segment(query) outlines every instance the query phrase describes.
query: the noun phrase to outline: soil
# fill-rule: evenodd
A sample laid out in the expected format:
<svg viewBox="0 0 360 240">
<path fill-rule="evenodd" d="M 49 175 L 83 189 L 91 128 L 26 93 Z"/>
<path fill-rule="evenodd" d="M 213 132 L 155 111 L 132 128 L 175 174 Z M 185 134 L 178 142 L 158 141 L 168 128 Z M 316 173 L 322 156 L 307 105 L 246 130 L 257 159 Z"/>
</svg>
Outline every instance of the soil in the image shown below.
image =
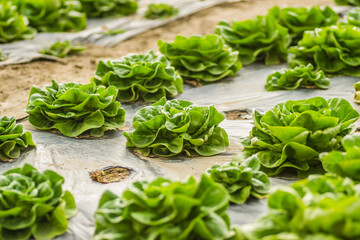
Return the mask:
<svg viewBox="0 0 360 240">
<path fill-rule="evenodd" d="M 8 66 L 0 68 L 0 115 L 14 116 L 19 119 L 27 116 L 24 111 L 31 86 L 36 85 L 42 88 L 43 87 L 50 84 L 51 79 L 55 79 L 59 82 L 69 82 L 88 83 L 90 79 L 94 74 L 98 60 L 103 59 L 113 59 L 118 58 L 132 52 L 139 53 L 144 53 L 152 49 L 157 49 L 157 40 L 161 39 L 167 41 L 172 41 L 177 34 L 188 36 L 195 34 L 212 34 L 217 23 L 223 19 L 230 20 L 243 20 L 255 17 L 257 15 L 266 13 L 268 9 L 276 5 L 286 6 L 334 5 L 333 0 L 252 0 L 241 2 L 224 4 L 208 9 L 202 11 L 183 19 L 144 33 L 139 35 L 134 38 L 119 44 L 113 48 L 105 48 L 97 46 L 87 46 L 87 50 L 81 54 L 67 58 L 64 63 L 45 61 L 38 61 L 25 64 Z"/>
<path fill-rule="evenodd" d="M 102 183 L 110 183 L 119 182 L 126 178 L 130 175 L 130 170 L 126 168 L 120 167 L 118 167 L 114 166 L 116 167 L 111 167 L 104 169 L 97 170 L 89 173 L 90 177 L 91 178 L 95 181 Z"/>
</svg>

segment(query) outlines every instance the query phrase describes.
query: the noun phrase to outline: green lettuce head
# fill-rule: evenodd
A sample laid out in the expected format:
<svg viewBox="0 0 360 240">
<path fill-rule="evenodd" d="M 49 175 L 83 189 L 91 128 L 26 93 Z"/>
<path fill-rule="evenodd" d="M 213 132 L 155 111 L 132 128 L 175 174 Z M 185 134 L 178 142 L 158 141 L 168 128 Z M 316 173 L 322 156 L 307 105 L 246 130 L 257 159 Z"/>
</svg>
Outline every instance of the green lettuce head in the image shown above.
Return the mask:
<svg viewBox="0 0 360 240">
<path fill-rule="evenodd" d="M 329 240 L 360 239 L 360 233 L 358 226 L 360 222 L 358 217 L 360 213 L 360 198 L 359 191 L 352 181 L 347 178 L 336 177 L 331 175 L 313 175 L 306 179 L 295 183 L 290 186 L 285 186 L 278 189 L 269 196 L 268 201 L 269 211 L 254 223 L 238 227 L 237 233 L 238 237 L 237 240 Z"/>
<path fill-rule="evenodd" d="M 359 27 L 360 27 L 360 7 L 353 7 L 355 8 L 351 9 L 345 17 L 346 19 L 346 23 L 352 25 Z"/>
<path fill-rule="evenodd" d="M 303 100 L 291 100 L 284 103 L 280 103 L 270 110 L 263 114 L 255 110 L 253 114 L 254 125 L 249 137 L 241 139 L 244 149 L 242 153 L 245 157 L 256 154 L 262 166 L 261 170 L 270 175 L 276 175 L 287 169 L 297 170 L 299 176 L 303 176 L 313 172 L 323 172 L 318 153 L 341 149 L 341 141 L 344 136 L 356 130 L 354 124 L 360 116 L 358 112 L 352 108 L 351 104 L 344 99 L 338 98 L 333 98 L 326 101 L 322 96 Z"/>
<path fill-rule="evenodd" d="M 230 227 L 230 221 L 226 212 L 228 207 L 228 200 L 226 191 L 221 185 L 214 182 L 206 175 L 202 175 L 201 179 L 198 181 L 192 177 L 183 183 L 162 178 L 158 178 L 151 182 L 136 182 L 119 197 L 108 191 L 104 193 L 100 201 L 99 206 L 95 213 L 96 229 L 92 240 L 126 240 L 130 239 L 143 240 L 158 240 L 163 239 L 186 240 L 227 240 L 235 234 Z"/>
<path fill-rule="evenodd" d="M 182 92 L 183 82 L 181 77 L 177 71 L 172 67 L 164 55 L 157 56 L 151 51 L 146 54 L 130 54 L 121 58 L 118 60 L 99 61 L 96 73 L 102 79 L 92 78 L 92 81 L 99 85 L 114 86 L 118 89 L 118 99 L 122 102 L 132 102 L 137 100 L 140 98 L 148 102 L 155 102 L 166 96 L 169 97 L 173 97 Z"/>
<path fill-rule="evenodd" d="M 35 145 L 32 139 L 32 134 L 29 132 L 23 132 L 23 127 L 21 124 L 17 124 L 15 117 L 7 117 L 5 116 L 0 118 L 0 160 L 4 161 L 8 161 L 12 159 L 19 158 L 21 150 L 26 148 L 35 147 Z"/>
<path fill-rule="evenodd" d="M 31 26 L 43 32 L 59 32 L 78 31 L 82 30 L 87 27 L 87 23 L 86 14 L 82 10 L 82 6 L 80 0 L 14 0 L 18 7 L 21 14 L 28 17 Z"/>
<path fill-rule="evenodd" d="M 316 71 L 312 70 L 315 68 L 310 64 L 306 65 L 308 66 L 302 65 L 288 69 L 282 69 L 284 70 L 274 72 L 267 77 L 266 83 L 265 87 L 267 91 L 286 90 L 294 90 L 300 87 L 307 88 L 313 88 L 328 89 L 330 85 L 329 79 L 327 78 L 322 70 Z"/>
<path fill-rule="evenodd" d="M 34 29 L 28 26 L 29 22 L 28 18 L 19 14 L 17 6 L 12 3 L 12 1 L 6 0 L 0 0 L 0 43 L 4 43 L 11 42 L 17 40 L 28 39 L 32 39 L 36 35 L 37 31 Z"/>
<path fill-rule="evenodd" d="M 257 198 L 261 198 L 268 194 L 271 186 L 270 182 L 267 176 L 264 172 L 260 171 L 260 162 L 256 157 L 252 157 L 241 163 L 235 161 L 222 165 L 224 166 L 216 165 L 212 166 L 207 172 L 214 181 L 223 185 L 226 189 L 229 195 L 229 201 L 238 204 L 242 204 L 247 201 L 250 196 Z"/>
<path fill-rule="evenodd" d="M 277 64 L 283 61 L 286 61 L 288 53 L 287 47 L 290 45 L 291 39 L 290 35 L 288 33 L 288 29 L 278 24 L 276 19 L 270 15 L 265 16 L 258 16 L 253 19 L 242 21 L 233 21 L 232 26 L 226 21 L 220 21 L 216 27 L 215 33 L 222 36 L 225 40 L 226 44 L 235 50 L 239 52 L 239 58 L 242 63 L 246 65 L 250 64 L 256 61 L 263 61 L 267 64 Z"/>
<path fill-rule="evenodd" d="M 302 39 L 297 46 L 290 48 L 289 63 L 290 67 L 312 63 L 317 69 L 321 69 L 327 74 L 341 74 L 353 76 L 360 76 L 360 53 L 358 49 L 360 42 L 360 29 L 357 27 L 346 25 L 334 26 L 322 28 L 318 28 L 313 31 L 305 32 Z"/>
<path fill-rule="evenodd" d="M 342 142 L 345 152 L 338 151 L 334 151 L 327 153 L 323 153 L 320 155 L 320 159 L 325 170 L 331 173 L 344 177 L 348 177 L 359 182 L 360 178 L 360 134 L 355 135 L 348 135 L 343 138 Z"/>
<path fill-rule="evenodd" d="M 80 0 L 83 6 L 83 8 L 86 13 L 88 17 L 94 18 L 99 17 L 120 16 L 124 16 L 136 13 L 136 12 L 138 8 L 138 4 L 136 0 L 84 0 Z"/>
<path fill-rule="evenodd" d="M 212 82 L 220 80 L 226 77 L 232 76 L 240 70 L 242 66 L 238 59 L 238 52 L 233 50 L 225 44 L 223 39 L 216 35 L 196 36 L 192 36 L 188 38 L 178 35 L 173 42 L 169 43 L 158 40 L 159 49 L 170 61 L 173 66 L 178 70 L 183 78 L 199 80 L 205 82 Z"/>
<path fill-rule="evenodd" d="M 58 84 L 54 79 L 51 86 L 48 86 L 43 90 L 35 86 L 31 89 L 26 111 L 29 115 L 29 122 L 38 129 L 43 130 L 50 130 L 55 129 L 59 131 L 64 135 L 70 137 L 76 137 L 84 133 L 88 133 L 94 137 L 99 137 L 103 135 L 106 130 L 114 130 L 124 126 L 125 122 L 125 110 L 120 107 L 120 103 L 116 101 L 117 89 L 113 86 L 106 88 L 103 86 L 98 87 L 93 83 L 83 85 L 74 83 Z"/>
<path fill-rule="evenodd" d="M 148 5 L 147 10 L 144 14 L 144 17 L 150 19 L 161 19 L 168 18 L 174 16 L 178 14 L 179 10 L 173 6 L 166 4 L 155 4 L 153 3 Z"/>
<path fill-rule="evenodd" d="M 77 212 L 77 210 L 73 196 L 70 192 L 61 190 L 65 179 L 55 172 L 47 170 L 42 173 L 38 171 L 29 164 L 25 164 L 22 168 L 16 168 L 8 171 L 0 175 L 0 239 L 23 240 L 33 238 L 37 240 L 44 239 L 52 239 L 66 232 L 68 227 L 67 219 L 73 217 Z"/>
<path fill-rule="evenodd" d="M 360 6 L 360 0 L 335 0 L 335 3 L 341 5 L 349 5 L 356 6 Z"/>
<path fill-rule="evenodd" d="M 203 156 L 212 156 L 226 151 L 229 145 L 228 137 L 224 129 L 218 126 L 224 119 L 224 115 L 218 112 L 214 106 L 203 107 L 197 106 L 188 101 L 180 100 L 173 100 L 167 101 L 163 98 L 151 106 L 145 107 L 139 110 L 133 117 L 133 127 L 136 129 L 132 132 L 122 132 L 127 139 L 127 146 L 136 148 L 141 153 L 146 156 L 151 153 L 158 156 L 169 157 L 185 152 L 189 156 L 195 152 Z"/>
<path fill-rule="evenodd" d="M 354 84 L 355 92 L 354 102 L 358 104 L 360 104 L 360 82 L 358 82 Z"/>
<path fill-rule="evenodd" d="M 83 51 L 86 49 L 85 46 L 81 45 L 76 45 L 71 42 L 68 40 L 67 40 L 63 42 L 56 42 L 49 47 L 44 48 L 40 53 L 42 54 L 54 56 L 61 58 L 64 58 L 75 53 Z"/>
<path fill-rule="evenodd" d="M 268 14 L 272 15 L 277 20 L 279 24 L 287 28 L 292 38 L 292 44 L 296 44 L 302 37 L 302 36 L 305 31 L 313 30 L 320 27 L 330 26 L 336 24 L 339 18 L 337 13 L 331 8 L 327 6 L 321 8 L 318 6 L 314 6 L 310 8 L 302 7 L 290 7 L 280 8 L 276 6 L 270 9 Z"/>
</svg>

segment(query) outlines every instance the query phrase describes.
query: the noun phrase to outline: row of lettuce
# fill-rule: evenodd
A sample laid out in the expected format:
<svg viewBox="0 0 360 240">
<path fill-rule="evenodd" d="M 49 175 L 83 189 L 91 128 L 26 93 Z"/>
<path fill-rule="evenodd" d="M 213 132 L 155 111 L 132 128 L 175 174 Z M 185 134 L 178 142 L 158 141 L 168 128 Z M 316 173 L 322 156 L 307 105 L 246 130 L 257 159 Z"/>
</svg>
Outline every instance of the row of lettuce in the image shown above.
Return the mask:
<svg viewBox="0 0 360 240">
<path fill-rule="evenodd" d="M 35 36 L 37 32 L 62 32 L 79 31 L 85 29 L 87 25 L 87 17 L 93 18 L 117 16 L 126 16 L 136 13 L 138 6 L 137 0 L 46 0 L 0 0 L 0 7 L 1 11 L 0 16 L 0 43 L 5 43 L 25 39 L 31 39 Z M 170 17 L 175 15 L 179 12 L 175 7 L 165 4 L 155 4 L 153 3 L 148 5 L 147 11 L 144 13 L 144 17 L 150 19 L 156 19 Z"/>
</svg>

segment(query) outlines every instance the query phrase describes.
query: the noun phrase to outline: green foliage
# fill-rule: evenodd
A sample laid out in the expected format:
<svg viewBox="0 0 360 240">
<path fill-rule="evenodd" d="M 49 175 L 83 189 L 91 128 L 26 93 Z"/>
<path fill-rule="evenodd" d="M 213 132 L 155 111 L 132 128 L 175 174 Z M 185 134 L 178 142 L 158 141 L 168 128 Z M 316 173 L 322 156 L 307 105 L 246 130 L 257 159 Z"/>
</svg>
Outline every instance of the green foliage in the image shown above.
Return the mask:
<svg viewBox="0 0 360 240">
<path fill-rule="evenodd" d="M 341 5 L 349 5 L 356 6 L 360 6 L 360 0 L 335 0 L 335 3 Z"/>
<path fill-rule="evenodd" d="M 323 153 L 320 155 L 320 159 L 325 170 L 331 173 L 333 173 L 343 177 L 348 177 L 354 180 L 360 181 L 360 135 L 349 135 L 345 136 L 342 142 L 345 152 L 338 151 L 334 151 L 327 153 Z"/>
<path fill-rule="evenodd" d="M 34 239 L 38 240 L 43 239 L 52 239 L 66 232 L 68 225 L 67 219 L 73 217 L 77 212 L 77 210 L 73 196 L 70 192 L 61 190 L 65 179 L 55 172 L 48 170 L 41 173 L 29 164 L 25 164 L 22 168 L 17 168 L 7 171 L 0 176 L 0 239 L 19 240 Z"/>
<path fill-rule="evenodd" d="M 124 126 L 125 110 L 120 107 L 120 103 L 116 101 L 117 89 L 113 86 L 106 88 L 103 86 L 98 87 L 93 83 L 84 85 L 73 83 L 59 84 L 54 80 L 52 80 L 52 85 L 47 87 L 43 90 L 35 86 L 31 89 L 26 111 L 29 115 L 29 122 L 38 129 L 43 130 L 47 130 L 56 129 L 66 136 L 71 137 L 76 137 L 84 133 L 88 133 L 94 137 L 99 137 L 103 135 L 105 130 L 112 130 Z"/>
<path fill-rule="evenodd" d="M 242 65 L 238 60 L 238 52 L 233 50 L 225 44 L 223 39 L 216 35 L 196 36 L 192 36 L 188 38 L 178 35 L 173 42 L 169 43 L 158 40 L 159 49 L 170 61 L 173 66 L 178 70 L 183 78 L 197 79 L 206 82 L 212 82 L 217 81 L 226 77 L 232 76 L 241 69 Z"/>
<path fill-rule="evenodd" d="M 341 26 L 334 26 L 316 29 L 312 31 L 305 32 L 302 39 L 297 46 L 290 48 L 289 63 L 290 67 L 312 63 L 317 69 L 321 69 L 327 74 L 342 74 L 354 76 L 360 76 L 360 52 L 358 47 L 360 43 L 360 29 L 356 27 L 347 25 Z"/>
<path fill-rule="evenodd" d="M 232 237 L 234 233 L 230 228 L 230 221 L 226 211 L 228 207 L 228 200 L 226 191 L 221 185 L 214 182 L 206 175 L 202 175 L 201 180 L 197 181 L 192 177 L 185 182 L 175 182 L 162 178 L 158 178 L 151 182 L 136 182 L 128 189 L 124 192 L 121 198 L 108 191 L 104 193 L 100 201 L 99 206 L 95 214 L 96 226 L 95 234 L 92 240 L 126 240 L 130 239 L 143 240 L 158 240 L 162 239 L 185 240 L 224 240 Z"/>
<path fill-rule="evenodd" d="M 339 18 L 336 12 L 333 11 L 330 7 L 326 6 L 322 9 L 318 6 L 314 6 L 310 8 L 302 7 L 286 7 L 281 9 L 277 6 L 274 6 L 268 13 L 278 20 L 278 23 L 287 28 L 292 38 L 292 44 L 296 44 L 301 39 L 304 32 L 306 31 L 313 30 L 320 27 L 330 26 L 336 24 Z"/>
<path fill-rule="evenodd" d="M 288 187 L 283 187 L 277 190 L 269 196 L 268 200 L 269 212 L 253 224 L 242 226 L 237 230 L 238 240 L 256 240 L 260 239 L 265 240 L 353 240 L 360 238 L 359 224 L 360 204 L 360 194 L 350 179 L 346 178 L 336 177 L 329 175 L 322 176 L 318 175 L 313 175 L 307 179 L 299 181 Z"/>
<path fill-rule="evenodd" d="M 29 39 L 33 38 L 36 34 L 36 30 L 28 26 L 29 22 L 27 17 L 20 15 L 18 11 L 16 6 L 11 1 L 7 0 L 1 0 L 0 3 L 0 43 L 5 43 L 23 39 Z"/>
<path fill-rule="evenodd" d="M 151 3 L 153 4 L 149 4 L 147 10 L 144 14 L 144 17 L 150 19 L 161 19 L 171 17 L 178 14 L 179 10 L 173 6 L 166 4 L 157 4 Z"/>
<path fill-rule="evenodd" d="M 270 110 L 263 114 L 257 111 L 253 113 L 254 126 L 248 137 L 241 140 L 244 146 L 243 155 L 246 157 L 256 154 L 262 166 L 261 170 L 270 175 L 276 175 L 287 169 L 297 170 L 299 176 L 303 176 L 313 172 L 321 172 L 322 168 L 318 153 L 341 149 L 341 141 L 344 136 L 355 130 L 354 124 L 360 115 L 357 111 L 352 108 L 351 104 L 344 99 L 338 98 L 334 98 L 327 100 L 321 97 L 315 97 L 310 99 L 300 100 L 290 100 L 284 103 L 280 103 Z"/>
<path fill-rule="evenodd" d="M 80 0 L 83 6 L 83 8 L 86 13 L 88 17 L 94 18 L 99 17 L 120 16 L 124 16 L 136 13 L 136 12 L 138 8 L 138 4 L 136 0 L 84 0 Z"/>
<path fill-rule="evenodd" d="M 288 29 L 280 25 L 274 17 L 270 15 L 265 16 L 258 16 L 253 19 L 242 21 L 233 21 L 232 27 L 227 21 L 220 21 L 216 27 L 215 33 L 222 36 L 227 44 L 235 50 L 239 52 L 239 58 L 242 63 L 246 65 L 258 61 L 265 61 L 265 64 L 277 64 L 283 61 L 286 61 L 288 52 L 287 48 L 290 44 L 291 38 L 288 33 Z"/>
<path fill-rule="evenodd" d="M 325 76 L 324 72 L 320 70 L 318 71 L 312 71 L 314 67 L 310 64 L 306 65 L 308 66 L 302 65 L 292 68 L 274 72 L 268 76 L 265 87 L 267 91 L 273 91 L 285 89 L 286 90 L 294 90 L 300 87 L 310 88 L 314 88 L 316 87 L 322 89 L 328 89 L 330 85 L 329 79 Z"/>
<path fill-rule="evenodd" d="M 21 124 L 17 124 L 15 117 L 7 117 L 5 116 L 0 118 L 0 160 L 7 161 L 10 159 L 19 158 L 21 150 L 30 147 L 36 147 L 32 139 L 32 136 L 30 132 L 23 132 L 23 127 Z"/>
<path fill-rule="evenodd" d="M 14 0 L 18 7 L 20 12 L 30 20 L 30 26 L 34 27 L 43 32 L 58 32 L 77 31 L 82 30 L 86 27 L 87 23 L 86 14 L 82 12 L 82 6 L 80 0 Z"/>
<path fill-rule="evenodd" d="M 360 104 L 360 82 L 358 82 L 354 84 L 355 92 L 354 102 L 358 104 Z"/>
<path fill-rule="evenodd" d="M 208 173 L 210 174 L 210 178 L 216 182 L 222 184 L 226 189 L 229 195 L 229 201 L 238 204 L 243 204 L 251 196 L 258 198 L 260 198 L 268 194 L 271 186 L 270 182 L 267 176 L 263 171 L 259 171 L 260 167 L 260 162 L 256 157 L 252 157 L 241 163 L 233 161 L 222 166 L 218 165 L 215 165 L 208 169 Z"/>
<path fill-rule="evenodd" d="M 359 27 L 360 27 L 360 7 L 356 7 L 352 9 L 351 9 L 345 17 L 346 19 L 347 24 L 353 25 Z"/>
<path fill-rule="evenodd" d="M 2 49 L 0 49 L 0 61 L 2 61 L 6 60 L 8 56 L 2 52 Z"/>
<path fill-rule="evenodd" d="M 114 86 L 119 90 L 118 95 L 118 99 L 123 102 L 130 102 L 138 100 L 140 98 L 148 102 L 155 102 L 166 96 L 169 97 L 173 97 L 182 92 L 183 82 L 181 77 L 175 69 L 171 67 L 169 62 L 164 55 L 156 56 L 151 50 L 149 53 L 141 55 L 139 54 L 130 54 L 119 59 L 120 60 L 99 61 L 96 73 L 102 79 L 93 78 L 92 81 L 99 85 Z"/>
<path fill-rule="evenodd" d="M 86 49 L 85 46 L 81 45 L 76 45 L 72 44 L 69 40 L 67 40 L 63 42 L 56 42 L 52 45 L 49 47 L 47 47 L 39 53 L 43 54 L 55 56 L 61 58 L 63 58 L 68 57 L 68 56 L 78 52 L 83 51 Z"/>
<path fill-rule="evenodd" d="M 173 100 L 167 101 L 163 98 L 151 106 L 145 107 L 139 110 L 133 117 L 133 127 L 136 129 L 132 132 L 123 132 L 127 140 L 127 147 L 135 147 L 144 155 L 148 155 L 152 153 L 158 156 L 170 157 L 184 152 L 190 156 L 194 151 L 199 154 L 205 156 L 211 156 L 226 151 L 229 144 L 228 137 L 224 129 L 218 126 L 224 119 L 224 116 L 216 110 L 214 106 L 202 107 L 197 106 L 188 101 L 180 100 Z"/>
</svg>

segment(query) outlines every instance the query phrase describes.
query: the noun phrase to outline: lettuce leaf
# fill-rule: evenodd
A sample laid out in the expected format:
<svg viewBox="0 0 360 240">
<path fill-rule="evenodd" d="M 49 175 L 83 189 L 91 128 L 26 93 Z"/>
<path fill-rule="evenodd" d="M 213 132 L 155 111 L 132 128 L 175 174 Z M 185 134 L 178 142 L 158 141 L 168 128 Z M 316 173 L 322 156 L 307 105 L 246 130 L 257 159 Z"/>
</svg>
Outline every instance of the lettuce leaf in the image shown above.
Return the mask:
<svg viewBox="0 0 360 240">
<path fill-rule="evenodd" d="M 270 175 L 277 175 L 286 169 L 291 170 L 296 170 L 299 176 L 303 176 L 313 172 L 323 172 L 318 153 L 341 149 L 341 141 L 344 136 L 354 131 L 355 127 L 354 123 L 359 119 L 360 114 L 353 108 L 349 102 L 344 99 L 338 98 L 333 98 L 326 100 L 320 96 L 303 100 L 290 100 L 284 103 L 280 103 L 270 110 L 263 114 L 255 110 L 253 114 L 254 125 L 249 137 L 240 139 L 244 147 L 242 154 L 246 157 L 256 154 L 262 166 L 261 170 Z"/>
<path fill-rule="evenodd" d="M 232 76 L 240 70 L 242 66 L 238 59 L 238 52 L 233 50 L 225 44 L 223 39 L 216 35 L 196 36 L 192 36 L 188 38 L 178 35 L 172 43 L 164 42 L 160 40 L 158 42 L 159 50 L 169 59 L 171 63 L 179 72 L 183 78 L 194 79 L 206 82 L 212 82 L 220 80 L 226 77 Z"/>
<path fill-rule="evenodd" d="M 351 9 L 345 17 L 346 19 L 346 23 L 352 25 L 359 27 L 360 27 L 360 7 L 355 7 L 356 8 Z M 360 6 L 360 2 L 359 1 L 359 6 Z"/>
<path fill-rule="evenodd" d="M 360 6 L 360 0 L 334 0 L 336 4 L 343 5 L 349 5 L 356 6 Z"/>
<path fill-rule="evenodd" d="M 280 25 L 274 17 L 270 15 L 265 16 L 258 16 L 253 19 L 242 21 L 233 21 L 232 26 L 226 21 L 220 21 L 216 27 L 215 33 L 222 36 L 225 40 L 226 44 L 235 50 L 239 52 L 239 59 L 245 66 L 256 61 L 263 61 L 267 64 L 277 64 L 283 61 L 286 61 L 288 53 L 287 47 L 290 45 L 291 39 L 290 35 L 288 33 L 288 29 Z"/>
<path fill-rule="evenodd" d="M 302 39 L 297 46 L 290 48 L 289 63 L 290 67 L 312 63 L 317 69 L 321 69 L 327 74 L 341 74 L 353 76 L 360 76 L 360 51 L 357 46 L 360 44 L 360 29 L 356 27 L 347 25 L 343 25 L 341 26 L 334 26 L 316 29 L 312 31 L 305 32 Z"/>
<path fill-rule="evenodd" d="M 343 177 L 348 177 L 359 182 L 360 178 L 360 134 L 354 135 L 348 135 L 343 138 L 342 142 L 345 152 L 338 151 L 334 151 L 327 153 L 323 153 L 320 155 L 320 159 L 325 170 L 331 173 L 333 173 Z"/>
<path fill-rule="evenodd" d="M 80 0 L 12 0 L 17 4 L 20 13 L 28 18 L 31 26 L 43 32 L 59 32 L 78 31 L 82 30 L 86 28 L 87 24 L 86 14 L 82 10 L 82 6 Z"/>
<path fill-rule="evenodd" d="M 173 97 L 182 92 L 183 82 L 181 77 L 177 71 L 170 64 L 164 55 L 157 56 L 151 51 L 146 54 L 130 54 L 121 58 L 118 60 L 99 61 L 96 73 L 102 79 L 94 78 L 91 81 L 96 83 L 97 85 L 114 86 L 119 90 L 118 95 L 119 101 L 126 102 L 130 102 L 135 101 L 141 98 L 147 102 L 155 102 L 166 96 L 169 97 Z"/>
<path fill-rule="evenodd" d="M 354 84 L 355 92 L 354 102 L 358 104 L 360 104 L 360 82 L 358 82 Z"/>
<path fill-rule="evenodd" d="M 17 40 L 28 39 L 32 39 L 36 35 L 37 31 L 29 26 L 29 22 L 28 18 L 24 16 L 19 14 L 16 4 L 15 6 L 11 1 L 3 0 L 0 3 L 0 43 L 4 43 L 11 42 Z"/>
<path fill-rule="evenodd" d="M 144 17 L 150 19 L 161 19 L 170 17 L 174 16 L 178 14 L 179 10 L 173 6 L 166 4 L 157 4 L 151 3 L 153 4 L 149 4 L 145 13 L 144 12 Z"/>
<path fill-rule="evenodd" d="M 313 30 L 320 27 L 330 26 L 336 24 L 339 18 L 336 12 L 331 8 L 327 6 L 321 8 L 318 6 L 314 6 L 310 8 L 302 7 L 286 7 L 281 9 L 277 6 L 270 9 L 268 14 L 272 15 L 277 20 L 279 24 L 287 28 L 292 38 L 292 44 L 296 44 L 301 39 L 304 32 L 306 31 Z"/>
<path fill-rule="evenodd" d="M 306 179 L 295 183 L 290 186 L 285 186 L 278 189 L 269 196 L 268 201 L 269 211 L 261 218 L 252 224 L 242 226 L 237 229 L 237 240 L 256 240 L 260 239 L 273 240 L 327 240 L 360 239 L 360 232 L 358 227 L 360 223 L 359 217 L 360 211 L 360 197 L 358 189 L 350 179 L 346 178 L 336 177 L 329 175 L 314 175 Z"/>
<path fill-rule="evenodd" d="M 205 156 L 212 156 L 226 151 L 229 145 L 228 137 L 224 129 L 218 126 L 224 119 L 224 115 L 218 112 L 214 106 L 202 107 L 197 106 L 188 101 L 180 100 L 174 100 L 166 101 L 166 98 L 162 98 L 161 100 L 151 106 L 145 107 L 139 110 L 133 117 L 133 127 L 136 129 L 132 132 L 122 132 L 127 139 L 127 147 L 135 147 L 144 155 L 154 154 L 158 156 L 170 157 L 184 152 L 191 156 L 193 152 Z"/>
<path fill-rule="evenodd" d="M 328 89 L 330 85 L 329 79 L 325 76 L 324 72 L 320 70 L 318 71 L 313 71 L 314 67 L 310 64 L 306 65 L 308 66 L 302 65 L 288 69 L 284 69 L 280 71 L 277 71 L 269 75 L 267 78 L 265 87 L 267 91 L 273 91 L 285 89 L 286 90 L 294 90 L 300 87 L 310 88 L 314 88 L 316 87 L 322 89 Z"/>
<path fill-rule="evenodd" d="M 47 47 L 40 52 L 42 54 L 50 55 L 62 58 L 68 57 L 68 56 L 78 52 L 83 51 L 86 49 L 85 46 L 81 45 L 76 45 L 72 44 L 69 40 L 67 40 L 63 42 L 56 42 L 52 45 L 49 47 Z"/>
<path fill-rule="evenodd" d="M 260 167 L 260 162 L 256 157 L 252 157 L 241 163 L 235 161 L 227 163 L 222 166 L 218 165 L 214 165 L 209 169 L 207 171 L 211 179 L 218 183 L 222 184 L 226 189 L 229 195 L 229 201 L 238 204 L 243 204 L 251 196 L 256 198 L 260 198 L 266 196 L 269 192 L 271 185 L 269 180 L 267 176 L 263 171 L 259 171 Z"/>
<path fill-rule="evenodd" d="M 5 116 L 0 118 L 0 160 L 5 161 L 9 161 L 9 159 L 19 158 L 21 150 L 26 148 L 35 147 L 35 145 L 32 139 L 32 134 L 29 132 L 24 132 L 22 124 L 17 124 L 15 117 L 7 117 Z"/>
<path fill-rule="evenodd" d="M 31 89 L 26 111 L 29 115 L 29 122 L 38 129 L 43 130 L 49 130 L 56 129 L 66 136 L 71 137 L 76 137 L 84 133 L 88 133 L 94 137 L 99 137 L 103 135 L 105 130 L 113 130 L 124 126 L 125 122 L 125 112 L 120 103 L 116 101 L 117 89 L 113 86 L 106 88 L 102 86 L 98 87 L 93 83 L 83 85 L 74 83 L 59 84 L 54 80 L 52 80 L 52 85 L 47 87 L 43 90 L 35 86 Z"/>
<path fill-rule="evenodd" d="M 214 182 L 206 175 L 202 175 L 201 179 L 198 181 L 191 177 L 185 182 L 172 181 L 160 177 L 151 182 L 142 181 L 132 184 L 123 194 L 121 198 L 107 190 L 102 196 L 97 210 L 95 213 L 96 229 L 92 240 L 112 240 L 110 239 L 123 240 L 133 239 L 140 240 L 158 240 L 163 239 L 186 240 L 224 240 L 233 236 L 234 234 L 230 227 L 230 221 L 226 211 L 228 207 L 228 200 L 226 191 L 221 185 Z"/>
<path fill-rule="evenodd" d="M 83 6 L 83 8 L 86 13 L 88 17 L 92 18 L 101 17 L 120 16 L 124 16 L 136 13 L 136 12 L 138 8 L 138 4 L 136 0 L 105 0 L 107 1 L 101 0 L 80 0 Z"/>
<path fill-rule="evenodd" d="M 48 170 L 41 173 L 29 164 L 25 164 L 22 168 L 17 168 L 7 171 L 0 176 L 0 239 L 22 240 L 27 239 L 52 239 L 66 232 L 68 227 L 67 220 L 77 214 L 77 210 L 74 198 L 70 192 L 61 190 L 65 179 L 55 172 Z"/>
</svg>

